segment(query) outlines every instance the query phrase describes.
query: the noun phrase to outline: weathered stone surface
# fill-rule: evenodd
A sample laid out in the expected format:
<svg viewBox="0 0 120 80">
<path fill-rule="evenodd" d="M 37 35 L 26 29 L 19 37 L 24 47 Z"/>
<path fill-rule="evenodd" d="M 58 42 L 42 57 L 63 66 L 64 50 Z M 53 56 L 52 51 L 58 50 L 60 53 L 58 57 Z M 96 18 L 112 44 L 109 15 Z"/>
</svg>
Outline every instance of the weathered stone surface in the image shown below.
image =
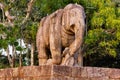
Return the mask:
<svg viewBox="0 0 120 80">
<path fill-rule="evenodd" d="M 85 29 L 85 14 L 84 9 L 81 5 L 75 4 L 68 4 L 64 9 L 60 9 L 45 17 L 41 19 L 36 38 L 36 43 L 38 51 L 38 53 L 39 65 L 43 65 L 47 64 L 51 65 L 55 64 L 60 65 L 67 65 L 72 66 L 77 65 L 82 63 L 82 55 L 80 57 L 78 54 L 83 54 L 81 53 L 81 49 L 83 41 L 83 40 Z M 79 56 L 79 60 L 78 61 L 78 56 Z"/>
<path fill-rule="evenodd" d="M 109 78 L 116 79 L 120 79 L 120 70 L 116 69 L 112 69 L 109 75 L 111 77 Z"/>
<path fill-rule="evenodd" d="M 80 78 L 81 76 L 81 67 L 72 67 L 72 77 L 76 78 Z"/>
<path fill-rule="evenodd" d="M 93 69 L 93 73 L 94 77 L 101 77 L 105 76 L 107 72 L 109 69 L 108 68 L 104 69 L 95 67 Z"/>
<path fill-rule="evenodd" d="M 85 67 L 86 68 L 82 67 L 81 70 L 81 77 L 88 77 L 87 68 Z"/>
<path fill-rule="evenodd" d="M 52 77 L 51 80 L 68 80 L 67 77 L 59 76 L 55 77 Z"/>
<path fill-rule="evenodd" d="M 93 67 L 73 67 L 67 66 L 51 65 L 44 65 L 40 66 L 31 66 L 21 67 L 15 68 L 1 69 L 0 72 L 0 80 L 120 80 L 120 69 L 105 68 Z"/>
<path fill-rule="evenodd" d="M 90 80 L 90 78 L 82 77 L 80 78 L 75 78 L 75 80 Z"/>
<path fill-rule="evenodd" d="M 72 76 L 72 72 L 71 74 L 72 70 L 72 68 L 68 66 L 53 66 L 53 70 L 51 71 L 53 71 L 53 75 L 68 76 Z"/>
<path fill-rule="evenodd" d="M 104 76 L 106 77 L 97 77 L 93 78 L 95 77 L 92 78 L 88 78 L 91 80 L 110 80 L 108 76 Z"/>
</svg>

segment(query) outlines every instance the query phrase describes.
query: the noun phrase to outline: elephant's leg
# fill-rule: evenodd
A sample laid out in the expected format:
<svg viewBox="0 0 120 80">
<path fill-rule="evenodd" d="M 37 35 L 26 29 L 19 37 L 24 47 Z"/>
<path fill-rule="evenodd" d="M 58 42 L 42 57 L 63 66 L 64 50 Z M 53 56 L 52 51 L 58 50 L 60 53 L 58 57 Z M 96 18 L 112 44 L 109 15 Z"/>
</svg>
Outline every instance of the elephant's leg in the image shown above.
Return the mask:
<svg viewBox="0 0 120 80">
<path fill-rule="evenodd" d="M 61 47 L 62 49 L 61 43 L 61 39 L 59 37 L 55 37 L 56 34 L 53 34 L 52 32 L 50 39 L 50 48 L 52 59 L 52 64 L 60 64 L 61 62 L 62 55 L 61 54 Z"/>
<path fill-rule="evenodd" d="M 39 65 L 43 65 L 46 64 L 48 56 L 47 55 L 46 51 L 45 42 L 43 36 L 43 29 L 42 31 L 43 28 L 41 26 L 40 33 L 38 34 L 41 34 L 37 37 L 39 37 L 38 44 L 38 54 L 39 52 L 38 57 L 39 61 Z"/>
<path fill-rule="evenodd" d="M 52 19 L 51 20 L 50 34 L 50 48 L 52 59 L 52 64 L 60 64 L 62 60 L 61 57 L 62 59 L 61 52 L 62 48 L 61 43 L 61 36 L 60 32 L 61 34 L 60 30 L 61 26 L 59 20 L 60 22 L 59 18 L 54 18 Z M 53 23 L 57 22 L 56 23 L 56 24 Z"/>
<path fill-rule="evenodd" d="M 39 49 L 40 50 L 38 56 L 39 61 L 39 65 L 43 65 L 47 63 L 47 56 L 45 48 L 42 46 L 40 46 Z"/>
<path fill-rule="evenodd" d="M 52 64 L 60 64 L 62 59 L 60 58 L 62 58 L 61 55 L 60 51 L 58 49 L 54 50 L 53 49 L 51 50 L 52 54 Z"/>
</svg>

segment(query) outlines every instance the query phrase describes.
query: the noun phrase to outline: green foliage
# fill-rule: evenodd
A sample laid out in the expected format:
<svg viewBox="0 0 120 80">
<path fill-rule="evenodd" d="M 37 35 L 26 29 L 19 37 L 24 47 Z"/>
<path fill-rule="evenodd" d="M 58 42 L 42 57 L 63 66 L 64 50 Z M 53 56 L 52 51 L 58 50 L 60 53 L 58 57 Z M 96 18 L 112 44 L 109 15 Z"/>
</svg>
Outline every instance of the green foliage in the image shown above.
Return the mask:
<svg viewBox="0 0 120 80">
<path fill-rule="evenodd" d="M 6 37 L 4 39 L 0 39 L 1 43 L 0 42 L 0 47 L 2 47 L 7 48 L 8 44 L 10 45 L 14 45 L 14 43 L 15 43 L 17 39 L 19 39 L 20 34 L 19 33 L 19 29 L 16 27 L 3 27 L 5 26 L 1 27 L 1 32 L 0 30 L 1 34 L 0 32 L 1 35 L 5 35 Z"/>
<path fill-rule="evenodd" d="M 38 25 L 38 23 L 34 23 L 30 24 L 29 22 L 29 26 L 28 26 L 24 29 L 23 34 L 25 34 L 24 37 L 25 42 L 30 43 L 35 42 L 37 29 Z"/>
<path fill-rule="evenodd" d="M 87 58 L 88 56 L 92 58 L 93 55 L 95 55 L 99 57 L 98 59 L 96 59 L 98 58 L 91 59 L 91 61 L 94 60 L 92 61 L 96 60 L 95 62 L 97 62 L 97 60 L 99 60 L 99 58 L 104 59 L 103 57 L 107 56 L 109 57 L 113 57 L 113 59 L 116 59 L 116 57 L 118 58 L 117 56 L 119 55 L 119 51 L 120 51 L 118 46 L 120 45 L 120 19 L 119 10 L 120 8 L 116 7 L 116 3 L 111 1 L 112 0 L 95 0 L 93 1 L 89 0 L 89 4 L 86 4 L 87 20 L 88 24 L 87 22 L 88 32 L 86 38 L 85 36 L 85 41 L 84 45 L 88 45 L 87 46 L 85 53 L 85 57 Z M 113 61 L 112 65 L 107 65 L 107 66 L 104 64 L 100 66 L 112 67 L 114 65 L 115 67 L 115 63 Z M 90 65 L 94 66 L 92 65 L 96 66 L 95 65 L 97 66 L 99 64 L 94 64 L 94 63 Z M 89 63 L 84 64 L 86 65 Z M 92 12 L 90 11 L 91 9 L 92 11 Z"/>
<path fill-rule="evenodd" d="M 4 56 L 0 54 L 0 69 L 3 68 L 8 68 L 9 67 L 9 63 L 6 56 Z"/>
</svg>

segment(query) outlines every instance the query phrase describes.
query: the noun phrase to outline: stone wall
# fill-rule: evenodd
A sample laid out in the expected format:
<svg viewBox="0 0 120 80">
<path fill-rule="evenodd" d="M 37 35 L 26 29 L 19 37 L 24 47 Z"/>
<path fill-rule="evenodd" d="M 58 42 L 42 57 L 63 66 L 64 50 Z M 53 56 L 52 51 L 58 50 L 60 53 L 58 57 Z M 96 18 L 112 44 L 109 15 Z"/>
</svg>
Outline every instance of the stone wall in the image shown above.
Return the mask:
<svg viewBox="0 0 120 80">
<path fill-rule="evenodd" d="M 15 68 L 1 69 L 0 72 L 0 80 L 120 80 L 120 69 L 103 68 L 93 67 L 77 67 L 61 66 L 54 66 L 56 65 L 51 66 L 47 65 L 42 65 L 44 66 L 30 66 Z"/>
</svg>

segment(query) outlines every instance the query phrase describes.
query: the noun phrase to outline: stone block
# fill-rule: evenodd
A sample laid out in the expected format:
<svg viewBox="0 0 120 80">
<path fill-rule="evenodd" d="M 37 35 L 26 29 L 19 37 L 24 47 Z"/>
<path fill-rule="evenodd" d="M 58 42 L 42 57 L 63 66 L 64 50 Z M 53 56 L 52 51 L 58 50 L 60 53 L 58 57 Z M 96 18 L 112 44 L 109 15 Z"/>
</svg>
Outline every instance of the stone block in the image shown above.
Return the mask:
<svg viewBox="0 0 120 80">
<path fill-rule="evenodd" d="M 69 80 L 65 77 L 60 76 L 58 77 L 52 77 L 51 80 Z"/>
<path fill-rule="evenodd" d="M 91 67 L 87 67 L 86 70 L 86 74 L 88 78 L 90 77 L 94 77 L 94 69 Z"/>
<path fill-rule="evenodd" d="M 111 69 L 109 75 L 110 78 L 113 79 L 119 79 L 120 80 L 120 70 L 118 69 Z"/>
<path fill-rule="evenodd" d="M 77 78 L 81 77 L 81 67 L 72 67 L 72 76 L 73 78 Z"/>
<path fill-rule="evenodd" d="M 19 76 L 19 68 L 14 68 L 13 71 L 12 75 L 13 74 L 12 76 L 16 78 L 17 77 Z"/>
<path fill-rule="evenodd" d="M 52 66 L 48 65 L 44 65 L 40 66 L 41 68 L 41 76 L 50 76 L 52 71 Z M 38 69 L 38 71 L 39 71 L 39 70 Z"/>
<path fill-rule="evenodd" d="M 54 75 L 67 76 L 72 76 L 72 68 L 68 66 L 60 66 L 54 65 L 53 68 L 52 73 L 54 77 Z"/>
<path fill-rule="evenodd" d="M 5 69 L 1 69 L 0 72 L 0 79 L 4 77 L 5 77 L 5 72 L 6 74 Z"/>
<path fill-rule="evenodd" d="M 91 80 L 110 80 L 108 76 L 103 76 L 105 77 L 93 77 L 89 79 Z"/>
<path fill-rule="evenodd" d="M 51 78 L 47 77 L 26 77 L 22 80 L 51 80 Z"/>
<path fill-rule="evenodd" d="M 88 67 L 82 67 L 81 70 L 81 77 L 88 77 L 87 68 Z"/>
<path fill-rule="evenodd" d="M 103 68 L 93 67 L 73 67 L 67 66 L 51 65 L 53 66 L 49 65 L 42 65 L 40 66 L 28 66 L 15 68 L 1 69 L 0 72 L 0 80 L 120 80 L 120 69 Z"/>
<path fill-rule="evenodd" d="M 108 68 L 101 68 L 93 67 L 93 76 L 96 77 L 103 77 L 107 75 L 109 70 Z"/>
<path fill-rule="evenodd" d="M 7 68 L 9 69 L 5 69 L 4 72 L 5 77 L 13 77 L 13 69 L 11 68 Z"/>
<path fill-rule="evenodd" d="M 75 78 L 75 80 L 89 80 L 91 79 L 84 77 L 80 77 L 82 78 Z"/>
</svg>

